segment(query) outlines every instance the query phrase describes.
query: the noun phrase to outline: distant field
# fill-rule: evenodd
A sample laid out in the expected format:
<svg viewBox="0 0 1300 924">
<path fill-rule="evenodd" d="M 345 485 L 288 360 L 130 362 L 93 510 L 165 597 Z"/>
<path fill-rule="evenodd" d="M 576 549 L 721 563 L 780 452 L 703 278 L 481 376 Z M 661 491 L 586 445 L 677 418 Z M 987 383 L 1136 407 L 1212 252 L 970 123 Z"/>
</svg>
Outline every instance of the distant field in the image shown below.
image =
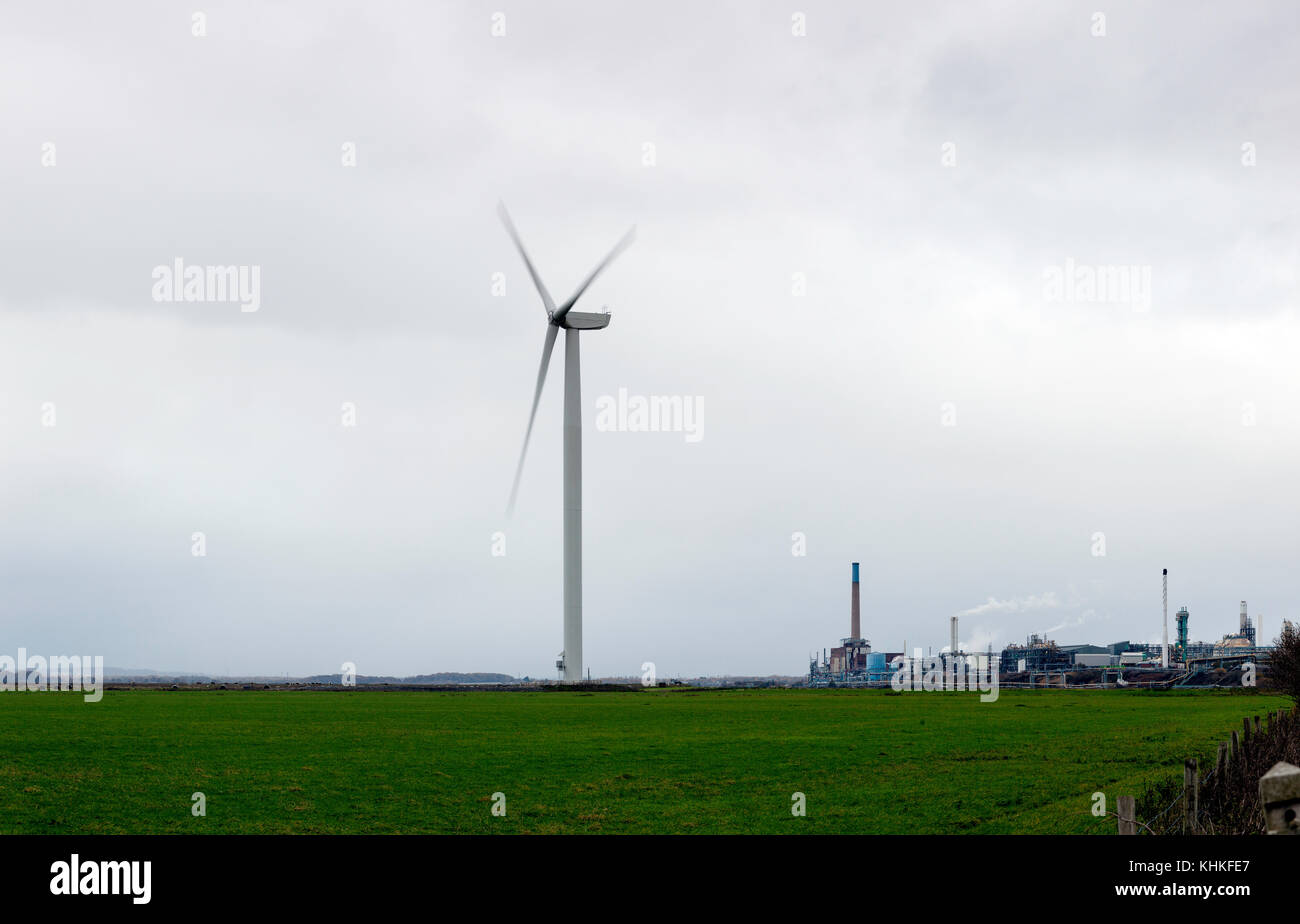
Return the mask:
<svg viewBox="0 0 1300 924">
<path fill-rule="evenodd" d="M 869 691 L 647 691 L 624 693 L 530 692 L 401 692 L 109 691 L 99 704 L 85 704 L 79 694 L 0 693 L 0 833 L 736 832 L 917 833 L 1112 832 L 1116 822 L 1088 815 L 1092 792 L 1139 795 L 1147 784 L 1180 772 L 1184 756 L 1206 756 L 1243 718 L 1287 705 L 1281 697 L 1241 693 L 1004 691 L 997 703 L 981 704 L 976 695 Z M 191 795 L 198 790 L 207 796 L 207 817 L 191 816 Z M 791 794 L 806 793 L 807 818 L 791 817 Z M 491 816 L 491 796 L 505 793 L 507 816 Z"/>
</svg>

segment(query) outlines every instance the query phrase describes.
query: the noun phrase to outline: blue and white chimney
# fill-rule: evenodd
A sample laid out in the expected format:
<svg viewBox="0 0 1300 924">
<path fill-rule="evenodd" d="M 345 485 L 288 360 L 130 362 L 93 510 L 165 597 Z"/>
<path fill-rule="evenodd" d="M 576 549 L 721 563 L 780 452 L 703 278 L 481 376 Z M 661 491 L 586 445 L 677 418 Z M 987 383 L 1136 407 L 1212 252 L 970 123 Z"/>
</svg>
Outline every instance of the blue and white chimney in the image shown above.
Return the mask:
<svg viewBox="0 0 1300 924">
<path fill-rule="evenodd" d="M 859 563 L 853 562 L 852 568 L 851 613 L 851 630 L 850 637 L 856 639 L 862 638 L 860 622 L 860 596 L 859 573 Z"/>
</svg>

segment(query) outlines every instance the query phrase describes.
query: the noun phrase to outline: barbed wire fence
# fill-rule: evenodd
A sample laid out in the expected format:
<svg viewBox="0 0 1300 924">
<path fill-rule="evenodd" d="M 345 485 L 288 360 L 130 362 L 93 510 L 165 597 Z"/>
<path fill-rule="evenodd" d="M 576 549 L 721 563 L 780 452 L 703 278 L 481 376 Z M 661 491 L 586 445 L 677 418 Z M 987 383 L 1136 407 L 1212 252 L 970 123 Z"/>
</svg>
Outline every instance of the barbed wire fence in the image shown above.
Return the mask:
<svg viewBox="0 0 1300 924">
<path fill-rule="evenodd" d="M 1264 832 L 1264 811 L 1259 799 L 1259 778 L 1278 762 L 1300 764 L 1300 721 L 1295 712 L 1279 710 L 1263 716 L 1244 717 L 1242 731 L 1233 730 L 1230 739 L 1219 744 L 1214 766 L 1203 774 L 1197 758 L 1186 759 L 1182 783 L 1175 779 L 1150 787 L 1139 800 L 1131 796 L 1120 796 L 1118 811 L 1104 813 L 1116 817 L 1120 834 L 1248 834 Z"/>
</svg>

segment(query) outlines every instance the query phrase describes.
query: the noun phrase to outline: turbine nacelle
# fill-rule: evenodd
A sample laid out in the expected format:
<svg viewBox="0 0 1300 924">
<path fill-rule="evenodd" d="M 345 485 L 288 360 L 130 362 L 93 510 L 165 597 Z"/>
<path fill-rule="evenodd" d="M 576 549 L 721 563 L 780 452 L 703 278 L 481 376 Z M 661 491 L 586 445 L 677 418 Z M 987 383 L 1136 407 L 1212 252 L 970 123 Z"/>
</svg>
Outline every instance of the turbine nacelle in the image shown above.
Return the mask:
<svg viewBox="0 0 1300 924">
<path fill-rule="evenodd" d="M 611 317 L 608 311 L 602 313 L 570 311 L 562 318 L 556 321 L 553 315 L 550 323 L 564 329 L 585 331 L 603 329 L 609 325 Z"/>
</svg>

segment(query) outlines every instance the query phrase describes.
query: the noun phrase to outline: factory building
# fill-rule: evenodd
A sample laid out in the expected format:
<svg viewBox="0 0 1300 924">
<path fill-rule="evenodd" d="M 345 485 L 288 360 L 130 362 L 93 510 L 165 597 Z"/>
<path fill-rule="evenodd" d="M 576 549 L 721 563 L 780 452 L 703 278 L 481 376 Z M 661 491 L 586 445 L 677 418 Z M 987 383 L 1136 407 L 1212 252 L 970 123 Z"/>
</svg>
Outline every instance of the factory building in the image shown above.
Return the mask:
<svg viewBox="0 0 1300 924">
<path fill-rule="evenodd" d="M 1152 666 L 1157 663 L 1180 670 L 1208 660 L 1238 661 L 1255 657 L 1266 659 L 1270 650 L 1258 645 L 1255 625 L 1248 615 L 1246 602 L 1241 600 L 1238 633 L 1226 635 L 1218 642 L 1194 642 L 1190 640 L 1190 614 L 1185 604 L 1176 612 L 1175 643 L 1166 650 L 1165 644 L 1135 644 L 1129 641 L 1117 642 L 1106 646 L 1084 645 L 1058 646 L 1054 641 L 1032 634 L 1024 645 L 1010 645 L 1002 651 L 1001 670 L 1005 673 L 1024 671 L 1049 671 L 1073 668 L 1102 668 L 1110 666 Z M 1162 603 L 1167 614 L 1167 587 L 1168 571 L 1162 571 Z"/>
<path fill-rule="evenodd" d="M 889 673 L 888 662 L 883 652 L 872 652 L 869 641 L 862 636 L 859 563 L 853 561 L 852 566 L 850 616 L 850 636 L 841 639 L 841 644 L 824 652 L 820 663 L 815 657 L 810 659 L 809 682 L 813 686 L 863 685 L 888 682 Z"/>
<path fill-rule="evenodd" d="M 1239 649 L 1256 647 L 1256 630 L 1247 613 L 1247 602 L 1243 600 L 1240 604 L 1239 625 L 1238 633 L 1231 635 L 1225 635 L 1215 647 L 1215 653 L 1235 651 Z"/>
<path fill-rule="evenodd" d="M 1001 650 L 1000 669 L 1003 673 L 1032 672 L 1046 672 L 1077 669 L 1102 668 L 1121 665 L 1129 666 L 1160 659 L 1160 646 L 1135 646 L 1127 641 L 1102 646 L 1087 644 L 1062 646 L 1043 636 L 1031 635 L 1024 645 L 1012 644 Z"/>
<path fill-rule="evenodd" d="M 1012 644 L 1003 649 L 1001 653 L 1000 666 L 1001 673 L 1013 673 L 1025 671 L 1035 672 L 1068 669 L 1074 665 L 1073 655 L 1058 647 L 1056 643 L 1036 634 L 1031 634 L 1024 645 Z"/>
<path fill-rule="evenodd" d="M 993 652 L 972 654 L 960 652 L 957 617 L 950 617 L 950 643 L 947 650 L 982 670 L 994 662 L 1002 674 L 1055 672 L 1123 667 L 1164 668 L 1192 672 L 1269 657 L 1270 648 L 1257 646 L 1257 628 L 1248 615 L 1246 602 L 1241 600 L 1238 633 L 1224 636 L 1219 642 L 1194 642 L 1190 640 L 1190 613 L 1185 604 L 1177 612 L 1174 644 L 1117 642 L 1105 646 L 1089 644 L 1060 645 L 1043 635 L 1031 634 L 1023 644 L 1010 644 L 996 657 Z M 862 633 L 859 564 L 854 562 L 852 568 L 849 636 L 842 638 L 839 645 L 823 651 L 821 659 L 810 657 L 809 680 L 810 686 L 887 686 L 895 659 L 913 657 L 907 652 L 874 652 Z M 1162 572 L 1162 612 L 1167 615 L 1167 570 Z"/>
<path fill-rule="evenodd" d="M 1080 644 L 1059 647 L 1062 652 L 1072 657 L 1073 665 L 1080 668 L 1107 667 L 1116 663 L 1116 657 L 1112 655 L 1108 646 L 1099 646 L 1087 644 Z"/>
<path fill-rule="evenodd" d="M 1217 642 L 1193 642 L 1189 640 L 1188 624 L 1190 620 L 1187 608 L 1183 606 L 1176 615 L 1177 639 L 1174 651 L 1177 660 L 1185 664 L 1193 662 L 1226 658 L 1238 660 L 1253 656 L 1266 658 L 1270 650 L 1269 646 L 1260 644 L 1256 626 L 1248 614 L 1246 601 L 1240 601 L 1239 625 L 1237 633 L 1226 634 Z"/>
</svg>

